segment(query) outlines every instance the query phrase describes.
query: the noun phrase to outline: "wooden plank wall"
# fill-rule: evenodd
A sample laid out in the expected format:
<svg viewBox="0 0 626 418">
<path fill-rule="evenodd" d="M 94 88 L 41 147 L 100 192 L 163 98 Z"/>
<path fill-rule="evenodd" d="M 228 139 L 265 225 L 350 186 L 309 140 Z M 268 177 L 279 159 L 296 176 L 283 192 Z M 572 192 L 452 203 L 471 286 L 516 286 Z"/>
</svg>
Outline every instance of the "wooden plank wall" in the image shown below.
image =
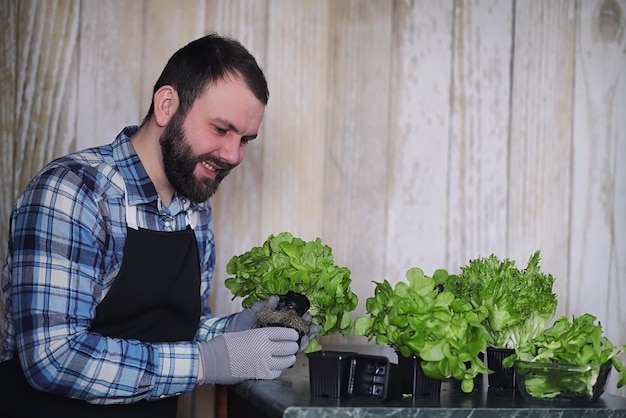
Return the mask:
<svg viewBox="0 0 626 418">
<path fill-rule="evenodd" d="M 212 303 L 216 314 L 228 314 L 239 308 L 222 285 L 227 259 L 263 242 L 269 234 L 287 230 L 307 240 L 319 237 L 333 248 L 337 263 L 352 269 L 353 288 L 362 300 L 356 314 L 364 314 L 364 302 L 373 290 L 372 280 L 403 281 L 405 270 L 416 265 L 431 274 L 437 267 L 455 271 L 468 260 L 493 253 L 524 265 L 534 250 L 541 250 L 543 270 L 554 275 L 559 299 L 558 315 L 595 314 L 614 343 L 626 344 L 626 0 L 562 0 L 540 1 L 492 0 L 318 0 L 312 1 L 272 0 L 3 0 L 0 4 L 0 150 L 1 156 L 0 255 L 4 260 L 9 211 L 18 192 L 45 162 L 68 151 L 110 142 L 125 124 L 140 123 L 149 105 L 152 85 L 169 56 L 185 43 L 212 30 L 239 38 L 258 59 L 270 83 L 270 101 L 259 138 L 249 149 L 245 163 L 226 180 L 214 200 L 218 258 Z M 355 337 L 326 339 L 333 343 L 354 342 Z M 612 385 L 609 392 L 626 395 Z"/>
</svg>

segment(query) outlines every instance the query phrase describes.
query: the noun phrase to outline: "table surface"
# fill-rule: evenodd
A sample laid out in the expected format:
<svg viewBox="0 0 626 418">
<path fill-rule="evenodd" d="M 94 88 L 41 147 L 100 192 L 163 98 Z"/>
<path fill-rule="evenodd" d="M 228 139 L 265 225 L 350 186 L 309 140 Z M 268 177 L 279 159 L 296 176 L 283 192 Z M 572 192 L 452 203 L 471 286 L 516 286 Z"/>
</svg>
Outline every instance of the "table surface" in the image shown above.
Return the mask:
<svg viewBox="0 0 626 418">
<path fill-rule="evenodd" d="M 607 393 L 603 394 L 595 403 L 587 405 L 577 405 L 561 401 L 526 400 L 516 389 L 489 388 L 486 375 L 478 381 L 473 392 L 469 393 L 462 392 L 459 383 L 454 380 L 443 380 L 440 398 L 416 397 L 381 400 L 376 398 L 345 396 L 338 398 L 310 396 L 308 357 L 299 353 L 296 364 L 275 380 L 246 381 L 230 388 L 234 393 L 269 417 L 306 418 L 329 417 L 382 417 L 391 416 L 399 418 L 429 416 L 435 412 L 439 418 L 522 416 L 535 418 L 560 417 L 595 417 L 626 418 L 626 398 Z M 348 350 L 344 346 L 340 350 L 371 354 L 372 351 L 362 347 L 353 347 Z"/>
</svg>

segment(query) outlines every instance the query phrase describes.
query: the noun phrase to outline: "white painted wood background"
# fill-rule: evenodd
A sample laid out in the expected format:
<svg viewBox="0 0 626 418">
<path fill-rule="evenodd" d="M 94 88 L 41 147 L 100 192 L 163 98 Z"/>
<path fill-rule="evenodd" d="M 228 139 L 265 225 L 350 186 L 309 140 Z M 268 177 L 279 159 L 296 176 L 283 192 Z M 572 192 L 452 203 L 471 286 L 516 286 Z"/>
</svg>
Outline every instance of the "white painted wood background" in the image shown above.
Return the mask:
<svg viewBox="0 0 626 418">
<path fill-rule="evenodd" d="M 541 270 L 555 275 L 559 315 L 595 314 L 609 337 L 616 344 L 626 344 L 626 0 L 411 0 L 183 0 L 4 0 L 0 1 L 0 152 L 1 158 L 0 255 L 4 260 L 9 212 L 17 194 L 42 164 L 66 152 L 112 141 L 124 125 L 140 123 L 149 105 L 152 86 L 170 54 L 189 41 L 213 30 L 236 37 L 250 49 L 266 72 L 271 97 L 259 139 L 249 148 L 245 163 L 226 179 L 214 200 L 218 255 L 212 303 L 216 314 L 228 314 L 240 308 L 223 286 L 227 259 L 263 242 L 269 234 L 287 231 L 308 240 L 317 237 L 332 247 L 338 264 L 351 268 L 354 289 L 361 301 L 355 315 L 364 314 L 364 300 L 373 293 L 373 280 L 404 281 L 404 272 L 415 265 L 430 273 L 439 267 L 455 272 L 470 259 L 493 253 L 523 266 L 534 250 L 541 250 Z M 615 372 L 607 391 L 625 396 L 625 389 L 615 389 Z M 332 337 L 327 343 L 354 342 L 355 338 Z"/>
</svg>

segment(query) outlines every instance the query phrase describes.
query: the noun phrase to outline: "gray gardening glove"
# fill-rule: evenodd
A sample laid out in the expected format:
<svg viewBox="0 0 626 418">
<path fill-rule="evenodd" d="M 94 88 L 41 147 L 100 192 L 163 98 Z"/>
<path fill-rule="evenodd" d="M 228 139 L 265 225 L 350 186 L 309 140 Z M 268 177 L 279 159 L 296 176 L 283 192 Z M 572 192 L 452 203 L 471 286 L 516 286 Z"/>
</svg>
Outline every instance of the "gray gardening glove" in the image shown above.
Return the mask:
<svg viewBox="0 0 626 418">
<path fill-rule="evenodd" d="M 235 384 L 248 379 L 274 379 L 280 376 L 283 370 L 290 367 L 295 363 L 298 350 L 298 332 L 289 328 L 267 327 L 238 332 L 221 334 L 208 341 L 199 342 L 200 355 L 204 372 L 202 384 Z"/>
<path fill-rule="evenodd" d="M 311 324 L 309 330 L 308 334 L 301 336 L 300 342 L 299 351 L 303 351 L 307 347 L 309 342 L 318 334 L 320 328 L 318 324 Z M 302 317 L 304 321 L 309 325 L 311 321 L 311 316 L 309 312 L 306 312 Z"/>
<path fill-rule="evenodd" d="M 236 313 L 227 328 L 227 332 L 237 332 L 252 329 L 256 327 L 256 321 L 255 317 L 256 313 L 262 309 L 268 308 L 274 310 L 277 306 L 280 298 L 276 295 L 271 295 L 267 300 L 255 302 L 250 308 L 247 308 L 238 313 Z"/>
</svg>

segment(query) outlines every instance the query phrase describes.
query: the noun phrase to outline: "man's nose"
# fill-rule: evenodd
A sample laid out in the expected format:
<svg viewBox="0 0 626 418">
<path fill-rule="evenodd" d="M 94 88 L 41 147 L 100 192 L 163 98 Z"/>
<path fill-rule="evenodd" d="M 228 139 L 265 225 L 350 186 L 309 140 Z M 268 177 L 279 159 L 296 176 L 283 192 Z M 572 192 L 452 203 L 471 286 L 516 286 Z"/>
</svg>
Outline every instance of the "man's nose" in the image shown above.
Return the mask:
<svg viewBox="0 0 626 418">
<path fill-rule="evenodd" d="M 225 138 L 221 145 L 220 149 L 218 150 L 218 154 L 219 158 L 231 164 L 235 165 L 239 163 L 241 146 L 241 140 L 238 135 L 232 134 Z"/>
</svg>

